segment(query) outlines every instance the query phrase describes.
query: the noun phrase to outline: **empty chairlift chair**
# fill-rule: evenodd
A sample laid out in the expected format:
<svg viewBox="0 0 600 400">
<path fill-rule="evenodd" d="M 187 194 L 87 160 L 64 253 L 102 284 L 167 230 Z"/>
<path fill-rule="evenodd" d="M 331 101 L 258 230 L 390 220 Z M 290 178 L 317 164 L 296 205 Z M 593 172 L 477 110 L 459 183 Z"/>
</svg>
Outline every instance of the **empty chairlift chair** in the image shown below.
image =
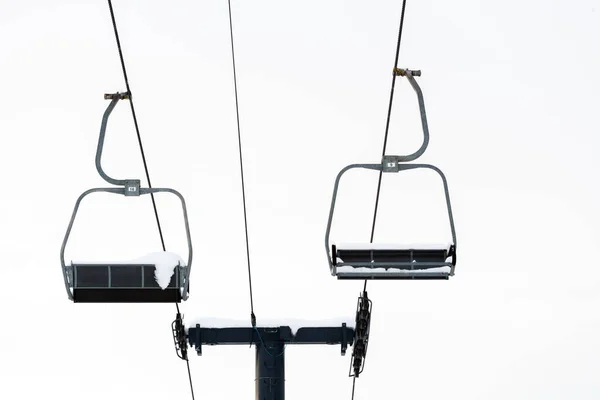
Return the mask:
<svg viewBox="0 0 600 400">
<path fill-rule="evenodd" d="M 69 299 L 75 302 L 117 303 L 142 303 L 179 302 L 188 298 L 189 280 L 192 261 L 192 249 L 186 205 L 183 197 L 177 190 L 166 188 L 140 188 L 140 180 L 134 179 L 117 180 L 106 175 L 101 166 L 101 157 L 108 118 L 119 99 L 130 99 L 127 93 L 106 94 L 104 98 L 112 100 L 103 116 L 96 155 L 96 167 L 101 177 L 109 183 L 120 187 L 90 189 L 81 194 L 76 203 L 61 248 L 60 257 L 65 285 Z M 188 253 L 187 264 L 183 265 L 179 257 L 171 253 L 157 253 L 129 262 L 99 263 L 77 263 L 65 264 L 64 253 L 75 218 L 81 202 L 85 196 L 96 192 L 104 192 L 130 196 L 137 196 L 165 192 L 176 195 L 181 202 L 187 239 Z"/>
<path fill-rule="evenodd" d="M 381 164 L 352 164 L 342 169 L 338 174 L 335 182 L 326 233 L 325 244 L 331 274 L 339 279 L 447 279 L 454 274 L 456 262 L 456 236 L 447 182 L 446 177 L 440 169 L 430 164 L 409 164 L 404 162 L 412 161 L 421 156 L 426 149 L 429 141 L 429 134 L 422 92 L 413 76 L 420 76 L 420 71 L 403 70 L 397 69 L 395 74 L 407 77 L 418 98 L 424 137 L 421 147 L 415 153 L 405 156 L 383 156 Z M 440 175 L 443 184 L 452 239 L 452 243 L 440 245 L 433 244 L 423 245 L 409 245 L 405 244 L 385 245 L 373 243 L 369 243 L 354 245 L 330 244 L 330 234 L 340 180 L 343 174 L 349 170 L 357 168 L 379 171 L 383 173 L 394 173 L 414 169 L 431 169 Z"/>
</svg>

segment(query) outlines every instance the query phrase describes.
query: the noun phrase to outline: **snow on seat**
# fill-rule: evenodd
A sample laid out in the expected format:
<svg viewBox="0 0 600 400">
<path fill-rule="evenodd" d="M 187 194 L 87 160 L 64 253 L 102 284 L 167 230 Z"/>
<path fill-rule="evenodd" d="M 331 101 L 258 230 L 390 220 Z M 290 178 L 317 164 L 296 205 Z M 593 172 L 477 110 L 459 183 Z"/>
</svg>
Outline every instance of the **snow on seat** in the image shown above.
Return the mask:
<svg viewBox="0 0 600 400">
<path fill-rule="evenodd" d="M 166 252 L 156 252 L 130 261 L 93 262 L 72 262 L 72 285 L 74 302 L 99 302 L 103 303 L 122 302 L 148 303 L 167 302 L 181 302 L 182 279 L 181 274 L 185 264 L 178 254 Z"/>
<path fill-rule="evenodd" d="M 454 253 L 452 244 L 383 244 L 369 243 L 367 244 L 346 244 L 332 245 L 333 262 L 338 279 L 448 279 L 451 274 Z M 452 260 L 448 260 L 451 256 Z"/>
</svg>

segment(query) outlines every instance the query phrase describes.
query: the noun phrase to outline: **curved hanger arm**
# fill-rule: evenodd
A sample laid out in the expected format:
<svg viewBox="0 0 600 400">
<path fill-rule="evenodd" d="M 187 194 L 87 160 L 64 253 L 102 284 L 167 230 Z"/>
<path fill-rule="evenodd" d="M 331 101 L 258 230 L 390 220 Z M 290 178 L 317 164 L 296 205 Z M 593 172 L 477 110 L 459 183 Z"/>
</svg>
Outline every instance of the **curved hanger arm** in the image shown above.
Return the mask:
<svg viewBox="0 0 600 400">
<path fill-rule="evenodd" d="M 414 77 L 422 75 L 420 71 L 414 71 L 406 69 L 396 69 L 394 72 L 398 75 L 406 77 L 417 95 L 420 113 L 421 121 L 423 132 L 423 141 L 419 149 L 413 153 L 408 155 L 397 156 L 400 162 L 404 162 L 413 161 L 420 157 L 424 153 L 428 146 L 429 140 L 429 132 L 423 94 L 421 89 Z"/>
<path fill-rule="evenodd" d="M 129 98 L 128 94 L 124 93 L 117 93 L 115 94 L 109 94 L 105 95 L 105 99 L 111 99 L 111 101 L 104 113 L 102 120 L 96 155 L 95 160 L 96 168 L 101 177 L 107 182 L 111 184 L 116 185 L 122 186 L 126 184 L 126 180 L 120 180 L 109 177 L 103 170 L 101 164 L 101 158 L 102 154 L 108 119 L 113 110 L 120 99 L 125 99 Z"/>
</svg>

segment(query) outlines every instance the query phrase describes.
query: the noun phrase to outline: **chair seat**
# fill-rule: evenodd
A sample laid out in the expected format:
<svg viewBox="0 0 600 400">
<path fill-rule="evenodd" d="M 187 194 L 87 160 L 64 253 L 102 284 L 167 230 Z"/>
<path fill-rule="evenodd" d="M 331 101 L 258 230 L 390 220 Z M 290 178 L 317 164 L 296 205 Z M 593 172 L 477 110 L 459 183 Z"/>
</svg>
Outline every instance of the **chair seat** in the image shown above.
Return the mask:
<svg viewBox="0 0 600 400">
<path fill-rule="evenodd" d="M 414 280 L 437 279 L 448 279 L 451 274 L 452 262 L 447 260 L 451 256 L 450 247 L 445 245 L 421 246 L 425 248 L 413 248 L 417 246 L 367 244 L 362 245 L 348 245 L 332 246 L 337 279 L 409 279 Z"/>
<path fill-rule="evenodd" d="M 451 266 L 450 262 L 446 261 L 449 256 L 449 252 L 447 248 L 437 249 L 410 249 L 360 248 L 347 249 L 333 247 L 333 253 L 336 258 L 335 265 L 350 265 L 356 267 L 376 268 L 380 267 L 406 269 L 406 270 L 425 269 L 440 267 L 445 266 Z"/>
<path fill-rule="evenodd" d="M 155 264 L 73 264 L 73 296 L 75 302 L 89 302 L 112 303 L 116 302 L 137 303 L 175 302 L 181 302 L 181 293 L 179 281 L 180 267 L 176 266 L 172 277 L 168 285 L 164 289 L 160 287 L 155 278 Z"/>
</svg>

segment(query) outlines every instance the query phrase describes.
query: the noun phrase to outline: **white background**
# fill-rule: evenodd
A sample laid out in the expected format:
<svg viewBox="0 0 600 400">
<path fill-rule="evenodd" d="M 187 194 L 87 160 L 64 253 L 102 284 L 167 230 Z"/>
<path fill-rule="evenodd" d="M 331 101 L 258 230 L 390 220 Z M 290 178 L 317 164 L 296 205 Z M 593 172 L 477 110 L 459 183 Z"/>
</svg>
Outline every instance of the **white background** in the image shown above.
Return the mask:
<svg viewBox="0 0 600 400">
<path fill-rule="evenodd" d="M 366 372 L 357 380 L 356 399 L 396 398 L 411 399 L 597 399 L 600 395 L 600 298 L 598 194 L 600 23 L 597 1 L 509 1 L 501 2 L 408 0 L 399 66 L 420 69 L 431 132 L 430 147 L 420 161 L 438 165 L 448 176 L 457 230 L 459 255 L 455 278 L 438 282 L 371 282 L 367 288 L 374 305 Z M 176 310 L 173 305 L 73 304 L 66 299 L 59 263 L 59 249 L 76 199 L 86 188 L 106 186 L 95 170 L 94 157 L 102 113 L 107 105 L 102 93 L 125 89 L 106 1 L 0 1 L 0 172 L 3 190 L 0 202 L 1 307 L 0 352 L 0 398 L 125 399 L 190 398 L 185 364 L 174 355 L 170 326 Z M 335 174 L 350 162 L 374 163 L 380 160 L 401 1 L 308 0 L 299 2 L 233 1 L 255 311 L 258 319 L 352 317 L 363 282 L 341 282 L 329 275 L 323 240 Z M 249 303 L 226 1 L 121 1 L 114 5 L 153 186 L 177 188 L 187 199 L 194 249 L 190 300 L 181 306 L 189 323 L 198 317 L 249 319 Z M 72 233 L 66 259 L 121 259 L 161 250 L 150 200 L 99 195 L 86 199 Z M 376 241 L 438 241 L 449 239 L 439 179 L 425 172 L 384 178 Z M 350 399 L 349 356 L 340 357 L 338 346 L 290 347 L 286 350 L 287 399 Z M 203 357 L 189 356 L 197 398 L 252 398 L 254 387 L 254 349 L 240 346 L 205 349 Z M 378 174 L 356 173 L 343 182 L 334 233 L 338 241 L 368 241 Z M 122 101 L 111 116 L 103 161 L 106 173 L 117 178 L 144 178 L 128 103 Z M 417 99 L 406 81 L 398 80 L 387 153 L 410 153 L 420 145 Z M 168 250 L 186 255 L 178 201 L 156 196 Z"/>
</svg>

